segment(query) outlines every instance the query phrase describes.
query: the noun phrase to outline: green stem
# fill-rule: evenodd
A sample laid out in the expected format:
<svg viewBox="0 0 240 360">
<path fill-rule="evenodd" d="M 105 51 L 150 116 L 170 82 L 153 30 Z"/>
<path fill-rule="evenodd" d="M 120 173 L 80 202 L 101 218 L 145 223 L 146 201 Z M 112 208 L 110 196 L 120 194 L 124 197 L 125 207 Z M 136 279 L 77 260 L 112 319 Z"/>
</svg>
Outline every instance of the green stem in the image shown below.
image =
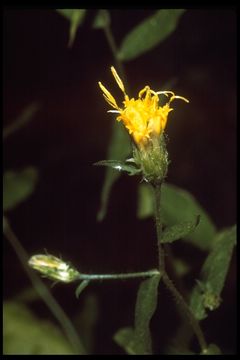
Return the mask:
<svg viewBox="0 0 240 360">
<path fill-rule="evenodd" d="M 173 295 L 178 303 L 181 307 L 187 319 L 189 320 L 193 330 L 197 338 L 202 351 L 203 353 L 207 348 L 207 344 L 204 335 L 198 322 L 187 303 L 186 302 L 183 297 L 176 288 L 166 272 L 165 268 L 164 253 L 164 249 L 161 243 L 162 231 L 161 208 L 161 184 L 154 186 L 155 200 L 155 219 L 157 232 L 158 252 L 159 270 L 162 275 L 162 279 L 164 283 L 168 289 Z"/>
<path fill-rule="evenodd" d="M 76 354 L 86 354 L 86 351 L 79 337 L 70 320 L 51 294 L 48 289 L 41 280 L 34 272 L 29 269 L 28 264 L 29 257 L 27 253 L 19 241 L 12 229 L 6 218 L 4 216 L 3 221 L 3 230 L 4 234 L 12 246 L 24 269 L 31 281 L 34 287 L 43 300 L 56 318 L 62 327 L 72 346 Z"/>
<path fill-rule="evenodd" d="M 159 271 L 157 270 L 148 270 L 150 271 L 132 273 L 128 273 L 112 274 L 80 274 L 79 276 L 79 280 L 91 280 L 89 281 L 96 280 L 111 280 L 118 279 L 116 280 L 122 279 L 126 279 L 144 277 L 150 277 L 155 275 L 159 275 Z"/>
</svg>

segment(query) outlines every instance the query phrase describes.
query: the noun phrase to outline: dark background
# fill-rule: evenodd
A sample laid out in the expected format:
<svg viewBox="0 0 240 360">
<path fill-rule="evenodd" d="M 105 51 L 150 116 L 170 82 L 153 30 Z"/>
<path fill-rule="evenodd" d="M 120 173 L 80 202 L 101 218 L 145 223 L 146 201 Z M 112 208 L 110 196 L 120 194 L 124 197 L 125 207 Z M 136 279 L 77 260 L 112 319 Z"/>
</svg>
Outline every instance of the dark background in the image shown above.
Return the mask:
<svg viewBox="0 0 240 360">
<path fill-rule="evenodd" d="M 44 248 L 56 255 L 60 254 L 84 272 L 119 272 L 144 270 L 153 267 L 156 261 L 155 248 L 155 234 L 152 220 L 138 221 L 136 217 L 136 186 L 139 180 L 123 175 L 113 187 L 107 217 L 102 223 L 95 222 L 100 203 L 100 195 L 104 177 L 104 169 L 93 167 L 92 163 L 106 158 L 107 147 L 110 139 L 112 120 L 97 84 L 100 79 L 113 93 L 120 103 L 121 95 L 111 76 L 109 68 L 114 62 L 102 30 L 92 30 L 91 23 L 97 11 L 89 10 L 83 25 L 78 31 L 72 49 L 67 48 L 69 25 L 67 20 L 51 10 L 4 10 L 3 78 L 4 102 L 4 126 L 9 125 L 29 103 L 39 101 L 41 108 L 30 123 L 7 139 L 4 145 L 4 169 L 20 169 L 29 165 L 36 166 L 40 172 L 39 182 L 33 195 L 9 214 L 10 221 L 21 242 L 29 254 L 42 253 Z M 173 112 L 167 126 L 169 140 L 168 147 L 171 161 L 167 181 L 190 191 L 208 212 L 219 229 L 233 225 L 236 221 L 236 16 L 233 10 L 188 10 L 182 17 L 175 33 L 156 48 L 134 60 L 125 63 L 125 68 L 133 97 L 148 83 L 153 90 L 162 90 L 161 86 L 170 79 L 176 79 L 174 91 L 190 100 L 189 105 L 176 101 Z M 106 284 L 96 285 L 85 291 L 97 297 L 100 314 L 96 331 L 98 340 L 93 351 L 97 354 L 120 353 L 119 347 L 111 341 L 112 334 L 120 327 L 131 324 L 138 281 Z M 224 301 L 219 310 L 210 315 L 203 325 L 209 341 L 218 343 L 226 352 L 235 353 L 235 261 L 233 261 L 223 294 Z M 30 283 L 9 244 L 4 243 L 4 297 L 10 299 Z M 129 30 L 154 11 L 147 10 L 111 10 L 112 29 L 118 46 Z M 160 303 L 157 323 L 166 328 L 161 338 L 159 347 L 172 332 L 177 318 L 173 299 L 163 290 L 163 297 Z M 74 287 L 58 285 L 51 291 L 70 316 L 74 318 L 83 304 L 83 299 L 75 300 Z M 205 256 L 199 250 L 177 243 L 174 250 L 177 255 L 193 262 L 196 276 Z M 40 312 L 43 317 L 50 317 L 48 310 L 42 307 Z M 185 282 L 189 288 L 195 284 L 192 277 Z"/>
</svg>

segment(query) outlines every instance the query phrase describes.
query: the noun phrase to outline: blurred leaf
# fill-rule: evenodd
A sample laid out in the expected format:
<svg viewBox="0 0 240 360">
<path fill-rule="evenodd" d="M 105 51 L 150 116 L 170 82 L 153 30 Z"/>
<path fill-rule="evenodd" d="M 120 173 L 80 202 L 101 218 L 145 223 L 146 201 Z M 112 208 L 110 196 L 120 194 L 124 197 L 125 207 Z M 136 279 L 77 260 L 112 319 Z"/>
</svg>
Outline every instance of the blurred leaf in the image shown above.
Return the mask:
<svg viewBox="0 0 240 360">
<path fill-rule="evenodd" d="M 91 354 L 94 350 L 95 328 L 97 324 L 99 317 L 99 311 L 98 300 L 96 295 L 91 293 L 87 293 L 83 300 L 83 303 L 78 313 L 74 315 L 74 322 L 77 329 L 79 329 L 80 335 L 88 354 Z"/>
<path fill-rule="evenodd" d="M 39 300 L 40 296 L 39 294 L 34 287 L 30 286 L 30 287 L 22 289 L 15 297 L 15 299 L 17 302 L 28 303 L 35 302 L 33 301 Z"/>
<path fill-rule="evenodd" d="M 33 167 L 28 167 L 19 172 L 9 171 L 5 171 L 3 178 L 3 210 L 6 211 L 10 210 L 17 206 L 17 205 L 28 198 L 31 195 L 35 188 L 38 177 L 38 171 Z"/>
<path fill-rule="evenodd" d="M 187 349 L 186 350 L 176 347 L 170 347 L 166 349 L 165 355 L 193 355 L 197 354 Z"/>
<path fill-rule="evenodd" d="M 74 354 L 72 348 L 58 328 L 49 321 L 43 321 L 39 319 L 23 304 L 9 301 L 4 303 L 3 310 L 3 353 L 6 355 L 37 355 L 70 354 Z"/>
<path fill-rule="evenodd" d="M 23 110 L 19 117 L 17 117 L 13 123 L 7 127 L 3 129 L 3 138 L 4 140 L 10 135 L 24 126 L 31 120 L 35 114 L 40 108 L 40 107 L 39 103 L 35 102 L 34 102 L 23 109 Z"/>
<path fill-rule="evenodd" d="M 93 28 L 98 29 L 104 28 L 110 25 L 110 15 L 108 11 L 102 9 L 98 11 L 93 23 Z"/>
<path fill-rule="evenodd" d="M 221 300 L 220 296 L 223 288 L 231 261 L 234 246 L 236 245 L 236 225 L 217 233 L 214 239 L 214 245 L 202 268 L 200 276 L 200 282 L 194 287 L 191 298 L 191 307 L 198 320 L 204 319 L 207 315 L 206 309 L 215 310 L 220 304 Z"/>
<path fill-rule="evenodd" d="M 151 187 L 145 184 L 141 183 L 138 187 L 138 196 L 137 213 L 137 217 L 140 219 L 144 219 L 148 217 L 150 217 L 154 215 L 154 199 L 153 197 L 154 195 Z"/>
<path fill-rule="evenodd" d="M 57 12 L 69 20 L 70 22 L 69 38 L 68 47 L 70 47 L 72 46 L 75 39 L 77 30 L 80 25 L 82 24 L 86 14 L 86 9 L 56 9 Z"/>
<path fill-rule="evenodd" d="M 127 34 L 122 43 L 118 53 L 118 59 L 125 61 L 131 60 L 148 51 L 157 46 L 161 42 L 163 41 L 174 32 L 177 26 L 180 16 L 186 11 L 183 9 L 164 9 L 156 12 L 153 16 L 149 17 L 137 26 L 131 31 Z"/>
<path fill-rule="evenodd" d="M 108 159 L 112 159 L 125 160 L 129 154 L 131 150 L 130 139 L 124 127 L 119 122 L 113 121 L 113 129 L 112 136 L 109 147 L 107 157 Z M 108 203 L 109 196 L 113 185 L 119 177 L 121 173 L 109 168 L 107 168 L 101 194 L 101 205 L 97 215 L 97 220 L 102 221 L 106 214 Z"/>
<path fill-rule="evenodd" d="M 184 276 L 188 273 L 189 273 L 191 268 L 190 268 L 189 264 L 182 260 L 183 259 L 174 258 L 174 268 L 176 272 L 176 273 L 179 277 L 183 277 Z"/>
<path fill-rule="evenodd" d="M 216 231 L 214 224 L 206 212 L 190 193 L 175 186 L 165 183 L 162 186 L 162 198 L 161 202 L 163 222 L 166 226 L 171 226 L 187 220 L 191 220 L 194 215 L 200 215 L 200 220 L 199 224 L 193 233 L 187 235 L 184 239 L 190 242 L 201 249 L 207 251 L 211 249 Z M 145 184 L 139 184 L 138 201 L 138 206 L 137 215 L 141 219 L 154 215 L 154 209 L 153 194 L 151 188 Z"/>
<path fill-rule="evenodd" d="M 196 218 L 192 221 L 187 221 L 171 226 L 165 228 L 163 232 L 161 242 L 164 243 L 170 243 L 181 238 L 185 237 L 195 230 L 195 229 L 199 223 L 200 220 L 200 216 L 196 216 Z"/>
<path fill-rule="evenodd" d="M 126 327 L 119 329 L 115 334 L 113 338 L 114 338 L 115 342 L 125 350 L 127 354 L 131 355 L 135 355 L 137 354 L 134 349 L 134 332 L 133 328 L 129 327 Z"/>
<path fill-rule="evenodd" d="M 107 166 L 116 170 L 126 172 L 131 176 L 138 174 L 142 171 L 134 166 L 130 165 L 125 162 L 116 160 L 103 160 L 95 163 L 94 164 L 94 165 L 101 166 Z"/>
<path fill-rule="evenodd" d="M 138 291 L 136 304 L 135 309 L 135 322 L 134 329 L 130 328 L 130 327 L 119 329 L 114 338 L 117 343 L 124 348 L 127 353 L 130 354 L 142 355 L 147 354 L 152 354 L 152 344 L 150 328 L 150 322 L 155 311 L 157 306 L 158 296 L 158 287 L 160 279 L 160 275 L 157 275 L 145 280 L 141 283 Z"/>
<path fill-rule="evenodd" d="M 210 344 L 208 347 L 201 355 L 222 355 L 222 353 L 220 349 L 217 345 L 213 344 Z"/>
</svg>

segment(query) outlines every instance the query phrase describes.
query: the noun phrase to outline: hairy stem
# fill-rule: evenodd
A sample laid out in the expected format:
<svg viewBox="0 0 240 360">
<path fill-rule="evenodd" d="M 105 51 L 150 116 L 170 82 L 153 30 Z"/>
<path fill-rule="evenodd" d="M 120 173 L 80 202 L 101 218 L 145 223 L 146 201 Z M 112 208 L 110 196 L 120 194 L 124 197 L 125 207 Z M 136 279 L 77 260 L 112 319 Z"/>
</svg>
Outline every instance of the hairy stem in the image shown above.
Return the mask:
<svg viewBox="0 0 240 360">
<path fill-rule="evenodd" d="M 148 270 L 150 271 L 132 273 L 128 273 L 112 274 L 80 274 L 79 276 L 79 280 L 91 280 L 89 281 L 96 280 L 111 280 L 118 279 L 116 280 L 124 279 L 136 278 L 143 277 L 150 277 L 155 275 L 159 275 L 159 271 L 157 270 Z"/>
<path fill-rule="evenodd" d="M 3 230 L 4 234 L 12 246 L 24 269 L 31 281 L 34 287 L 45 303 L 59 322 L 74 350 L 76 354 L 86 354 L 86 351 L 79 337 L 70 320 L 63 310 L 59 305 L 51 294 L 48 289 L 41 280 L 34 272 L 29 269 L 28 264 L 29 257 L 27 253 L 19 241 L 12 229 L 6 218 L 4 216 L 3 221 Z"/>
</svg>

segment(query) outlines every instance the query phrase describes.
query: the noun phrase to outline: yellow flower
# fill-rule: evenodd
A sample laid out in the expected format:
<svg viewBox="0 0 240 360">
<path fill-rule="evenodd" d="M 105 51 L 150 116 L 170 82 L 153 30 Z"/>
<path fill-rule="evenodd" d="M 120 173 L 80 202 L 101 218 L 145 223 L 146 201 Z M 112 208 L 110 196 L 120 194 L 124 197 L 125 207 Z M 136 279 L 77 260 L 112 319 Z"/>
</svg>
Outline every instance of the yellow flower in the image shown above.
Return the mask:
<svg viewBox="0 0 240 360">
<path fill-rule="evenodd" d="M 187 102 L 189 102 L 186 98 L 176 95 L 171 91 L 153 91 L 149 86 L 145 86 L 139 93 L 137 101 L 133 98 L 130 99 L 126 93 L 123 83 L 113 66 L 110 68 L 117 83 L 124 95 L 123 108 L 119 107 L 115 99 L 107 89 L 99 81 L 99 85 L 103 93 L 105 100 L 116 110 L 110 110 L 108 111 L 120 114 L 117 118 L 118 121 L 122 121 L 139 148 L 143 147 L 148 143 L 150 139 L 161 134 L 165 129 L 169 112 L 173 110 L 170 106 L 170 103 L 175 99 L 181 99 Z M 170 95 L 169 101 L 163 106 L 159 106 L 159 94 L 163 94 L 168 97 Z"/>
</svg>

